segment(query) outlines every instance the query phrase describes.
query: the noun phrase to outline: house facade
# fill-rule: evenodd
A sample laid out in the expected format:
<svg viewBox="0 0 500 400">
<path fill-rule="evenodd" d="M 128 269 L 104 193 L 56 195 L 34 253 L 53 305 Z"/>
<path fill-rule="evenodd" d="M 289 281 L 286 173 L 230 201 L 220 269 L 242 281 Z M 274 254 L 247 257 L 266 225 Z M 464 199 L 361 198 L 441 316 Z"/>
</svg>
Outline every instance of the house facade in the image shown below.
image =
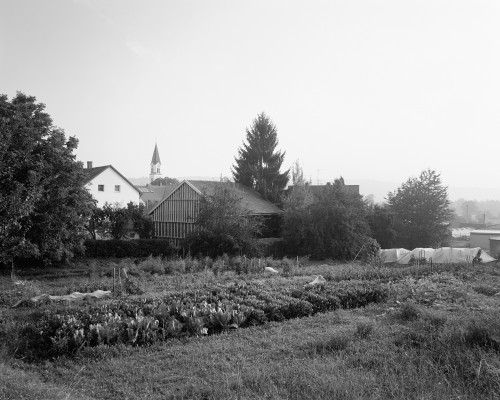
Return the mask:
<svg viewBox="0 0 500 400">
<path fill-rule="evenodd" d="M 217 187 L 227 186 L 234 190 L 236 195 L 241 199 L 242 206 L 248 211 L 250 215 L 259 216 L 266 220 L 271 221 L 280 217 L 282 212 L 276 205 L 262 198 L 260 194 L 253 189 L 237 183 L 229 182 L 195 181 L 188 181 L 186 180 L 182 182 L 173 190 L 149 212 L 153 219 L 155 232 L 155 237 L 169 240 L 173 245 L 179 245 L 184 238 L 197 229 L 197 220 L 200 208 L 200 200 L 205 195 L 212 195 Z M 278 234 L 277 230 L 271 228 L 266 232 L 268 237 Z M 269 226 L 273 226 L 272 222 Z"/>
<path fill-rule="evenodd" d="M 86 187 L 96 201 L 98 207 L 102 207 L 105 203 L 118 204 L 124 208 L 130 202 L 137 204 L 141 202 L 139 190 L 111 165 L 93 167 L 92 162 L 88 162 L 87 166 L 84 170 L 87 176 Z"/>
</svg>

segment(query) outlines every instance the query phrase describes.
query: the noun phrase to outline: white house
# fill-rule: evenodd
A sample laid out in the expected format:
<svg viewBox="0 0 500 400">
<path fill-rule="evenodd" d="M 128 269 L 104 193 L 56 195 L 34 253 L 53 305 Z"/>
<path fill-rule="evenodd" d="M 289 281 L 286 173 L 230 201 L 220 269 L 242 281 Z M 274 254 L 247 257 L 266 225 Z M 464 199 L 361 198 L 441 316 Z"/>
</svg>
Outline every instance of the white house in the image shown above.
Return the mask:
<svg viewBox="0 0 500 400">
<path fill-rule="evenodd" d="M 120 206 L 124 207 L 130 202 L 137 204 L 141 203 L 140 195 L 140 191 L 111 165 L 96 167 L 92 167 L 92 162 L 87 162 L 87 167 L 85 170 L 87 177 L 86 187 L 97 202 L 97 207 L 102 207 L 106 202 L 112 204 L 118 203 Z"/>
</svg>

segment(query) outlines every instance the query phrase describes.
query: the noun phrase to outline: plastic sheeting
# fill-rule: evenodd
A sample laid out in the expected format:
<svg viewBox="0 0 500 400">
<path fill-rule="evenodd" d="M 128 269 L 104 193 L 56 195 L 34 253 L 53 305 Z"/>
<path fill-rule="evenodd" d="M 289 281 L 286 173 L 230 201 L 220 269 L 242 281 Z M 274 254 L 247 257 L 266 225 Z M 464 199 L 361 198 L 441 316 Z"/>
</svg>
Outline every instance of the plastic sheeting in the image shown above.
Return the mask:
<svg viewBox="0 0 500 400">
<path fill-rule="evenodd" d="M 445 247 L 436 250 L 432 258 L 433 263 L 452 263 L 471 262 L 478 254 L 481 249 L 480 257 L 483 264 L 488 262 L 495 261 L 495 259 L 489 255 L 483 250 L 479 247 L 473 248 L 457 248 Z"/>
<path fill-rule="evenodd" d="M 436 249 L 430 248 L 415 248 L 403 256 L 398 262 L 400 264 L 408 264 L 412 259 L 415 260 L 420 260 L 424 259 L 428 260 L 433 257 L 435 250 Z"/>
<path fill-rule="evenodd" d="M 381 249 L 379 255 L 383 263 L 396 263 L 404 256 L 411 251 L 403 248 L 395 248 L 393 249 Z"/>
<path fill-rule="evenodd" d="M 436 249 L 428 248 L 417 248 L 410 251 L 405 249 L 382 249 L 379 254 L 384 263 L 388 263 L 392 262 L 405 265 L 409 263 L 412 260 L 421 260 L 425 259 L 429 263 L 432 259 L 432 262 L 437 264 L 456 263 L 472 263 L 473 260 L 481 250 L 480 256 L 481 262 L 484 263 L 495 261 L 496 260 L 479 247 L 471 248 L 458 248 L 444 247 Z"/>
</svg>

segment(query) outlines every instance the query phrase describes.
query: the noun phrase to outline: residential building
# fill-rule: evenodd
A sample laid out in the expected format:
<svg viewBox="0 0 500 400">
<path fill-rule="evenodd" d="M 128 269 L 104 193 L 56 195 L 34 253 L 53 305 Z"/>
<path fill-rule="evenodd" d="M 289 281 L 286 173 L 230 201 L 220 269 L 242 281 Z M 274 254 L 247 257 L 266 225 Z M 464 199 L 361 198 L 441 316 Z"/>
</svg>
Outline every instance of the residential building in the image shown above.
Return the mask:
<svg viewBox="0 0 500 400">
<path fill-rule="evenodd" d="M 140 195 L 140 191 L 117 170 L 111 165 L 93 167 L 90 160 L 84 170 L 87 175 L 86 188 L 97 202 L 97 207 L 102 207 L 105 203 L 118 204 L 124 208 L 130 202 L 137 204 L 141 203 Z"/>
</svg>

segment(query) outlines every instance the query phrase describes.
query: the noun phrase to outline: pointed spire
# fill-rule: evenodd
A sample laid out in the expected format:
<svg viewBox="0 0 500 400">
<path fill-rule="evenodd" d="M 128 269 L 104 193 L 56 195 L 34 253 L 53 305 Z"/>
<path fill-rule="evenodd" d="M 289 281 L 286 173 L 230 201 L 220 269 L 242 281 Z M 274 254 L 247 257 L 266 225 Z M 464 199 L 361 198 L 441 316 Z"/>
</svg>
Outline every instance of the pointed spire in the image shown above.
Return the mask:
<svg viewBox="0 0 500 400">
<path fill-rule="evenodd" d="M 155 145 L 153 156 L 152 159 L 151 164 L 155 165 L 157 164 L 161 164 L 161 163 L 157 146 L 156 142 Z"/>
</svg>

